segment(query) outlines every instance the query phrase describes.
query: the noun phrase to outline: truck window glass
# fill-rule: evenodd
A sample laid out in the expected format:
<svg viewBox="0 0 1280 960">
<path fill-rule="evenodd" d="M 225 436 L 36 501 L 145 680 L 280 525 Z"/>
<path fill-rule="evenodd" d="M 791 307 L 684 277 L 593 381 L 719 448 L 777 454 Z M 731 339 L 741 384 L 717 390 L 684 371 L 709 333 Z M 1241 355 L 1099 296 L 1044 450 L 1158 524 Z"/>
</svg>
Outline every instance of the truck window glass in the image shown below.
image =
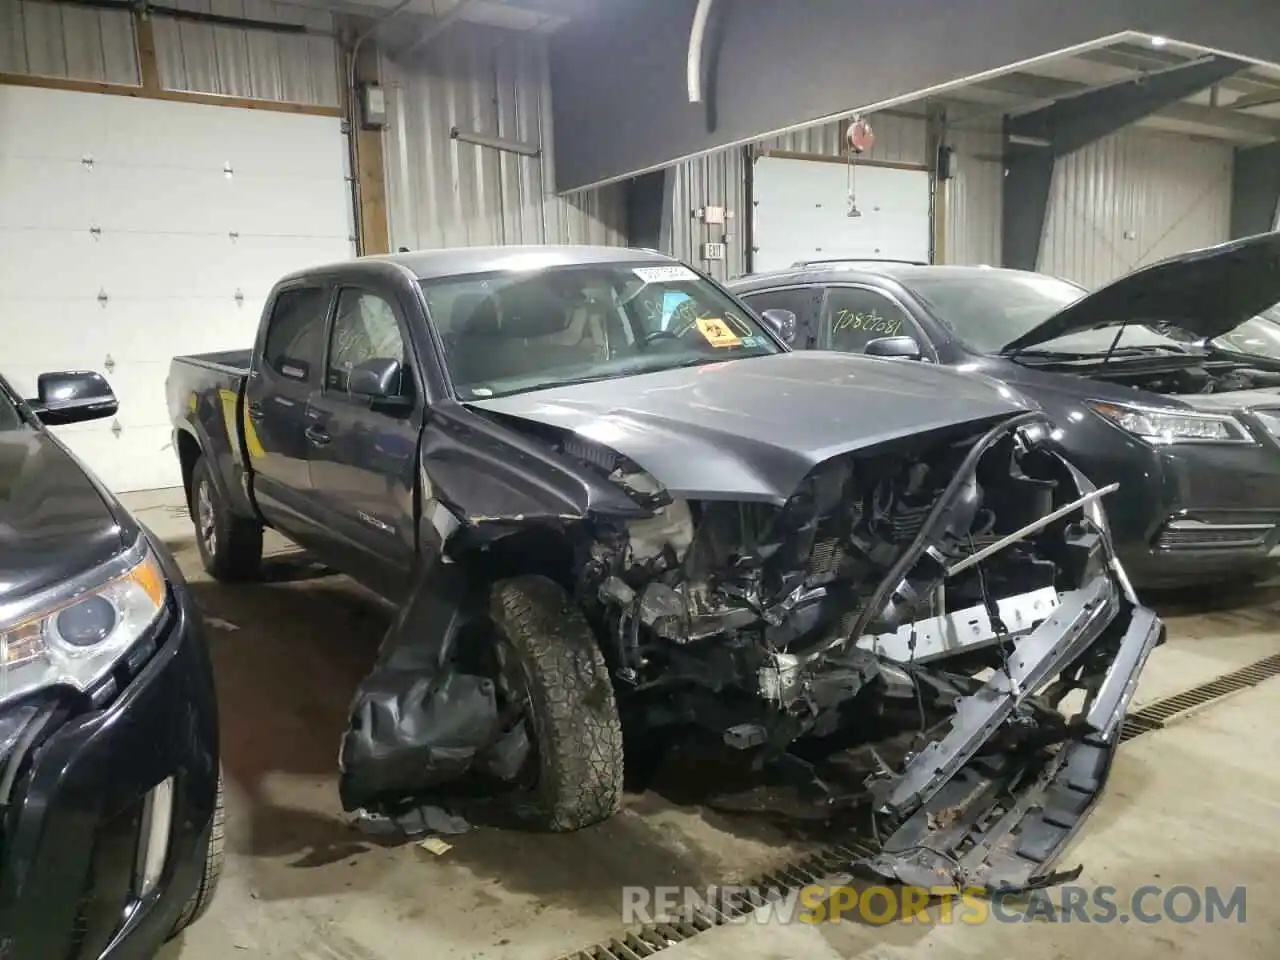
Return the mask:
<svg viewBox="0 0 1280 960">
<path fill-rule="evenodd" d="M 0 430 L 13 430 L 23 426 L 23 422 L 19 416 L 16 408 L 5 394 L 4 390 L 0 387 Z"/>
<path fill-rule="evenodd" d="M 446 365 L 455 390 L 464 398 L 490 397 L 586 381 L 614 379 L 673 368 L 744 359 L 777 353 L 783 349 L 740 304 L 685 266 L 670 264 L 617 262 L 444 278 L 422 282 L 429 310 L 444 343 Z"/>
<path fill-rule="evenodd" d="M 340 292 L 331 338 L 325 383 L 327 389 L 346 392 L 351 369 L 356 365 L 369 360 L 380 359 L 394 360 L 401 365 L 401 395 L 405 394 L 406 378 L 406 354 L 403 337 L 393 309 L 387 301 L 376 294 L 347 287 Z"/>
<path fill-rule="evenodd" d="M 326 290 L 308 287 L 283 291 L 277 297 L 267 330 L 264 352 L 265 363 L 282 376 L 304 382 L 314 382 L 321 362 L 327 301 Z"/>
<path fill-rule="evenodd" d="M 828 290 L 826 305 L 827 321 L 831 339 L 831 350 L 861 354 L 872 339 L 896 336 L 920 336 L 903 310 L 886 297 L 874 291 L 863 288 L 847 288 L 833 287 Z"/>
</svg>

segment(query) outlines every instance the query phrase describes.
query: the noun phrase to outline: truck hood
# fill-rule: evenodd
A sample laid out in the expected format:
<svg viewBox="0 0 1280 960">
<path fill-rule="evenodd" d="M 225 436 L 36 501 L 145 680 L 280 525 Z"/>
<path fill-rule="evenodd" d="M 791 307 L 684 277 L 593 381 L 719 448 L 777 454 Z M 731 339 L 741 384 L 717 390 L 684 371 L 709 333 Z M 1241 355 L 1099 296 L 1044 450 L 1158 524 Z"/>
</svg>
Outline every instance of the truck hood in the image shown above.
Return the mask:
<svg viewBox="0 0 1280 960">
<path fill-rule="evenodd" d="M 109 561 L 125 547 L 125 532 L 96 486 L 77 461 L 48 434 L 31 428 L 0 431 L 0 605 L 42 590 Z"/>
<path fill-rule="evenodd" d="M 1002 353 L 1016 352 L 1064 336 L 1124 321 L 1172 323 L 1203 339 L 1221 336 L 1256 314 L 1280 302 L 1280 233 L 1268 233 L 1178 255 L 1135 271 L 1078 300 L 1002 348 Z"/>
<path fill-rule="evenodd" d="M 931 364 L 819 352 L 792 352 L 554 388 L 466 403 L 473 409 L 568 431 L 622 454 L 647 471 L 676 498 L 784 502 L 814 466 L 834 456 L 949 427 L 1010 416 L 1028 409 L 1018 394 L 992 379 L 959 373 Z"/>
</svg>

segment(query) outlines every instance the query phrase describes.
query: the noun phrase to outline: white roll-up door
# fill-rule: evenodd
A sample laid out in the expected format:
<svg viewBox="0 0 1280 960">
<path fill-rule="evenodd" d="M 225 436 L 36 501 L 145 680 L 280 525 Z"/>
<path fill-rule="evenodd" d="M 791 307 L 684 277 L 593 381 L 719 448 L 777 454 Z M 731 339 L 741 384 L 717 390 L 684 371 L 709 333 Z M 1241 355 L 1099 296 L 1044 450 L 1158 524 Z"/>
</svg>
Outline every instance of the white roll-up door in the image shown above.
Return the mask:
<svg viewBox="0 0 1280 960">
<path fill-rule="evenodd" d="M 846 164 L 825 161 L 763 156 L 755 162 L 752 187 L 754 207 L 753 236 L 753 271 L 760 272 L 784 269 L 798 261 L 848 258 L 928 261 L 930 246 L 930 183 L 927 171 L 861 164 L 854 171 L 856 207 L 861 216 L 849 217 L 849 172 Z"/>
<path fill-rule="evenodd" d="M 250 347 L 264 300 L 274 282 L 288 271 L 352 256 L 345 141 L 338 118 L 16 86 L 0 86 L 0 325 L 3 372 L 17 391 L 31 397 L 40 371 L 93 368 L 107 376 L 121 404 L 114 419 L 56 428 L 69 447 L 117 493 L 179 484 L 163 384 L 173 355 Z"/>
</svg>

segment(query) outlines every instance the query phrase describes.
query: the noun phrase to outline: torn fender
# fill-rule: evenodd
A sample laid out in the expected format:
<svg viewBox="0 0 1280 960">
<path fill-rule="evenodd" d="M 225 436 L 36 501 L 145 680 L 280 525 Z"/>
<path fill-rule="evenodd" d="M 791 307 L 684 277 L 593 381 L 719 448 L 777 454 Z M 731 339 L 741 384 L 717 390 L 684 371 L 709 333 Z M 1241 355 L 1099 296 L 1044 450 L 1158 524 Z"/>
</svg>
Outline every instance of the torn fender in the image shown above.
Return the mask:
<svg viewBox="0 0 1280 960">
<path fill-rule="evenodd" d="M 476 770 L 489 770 L 510 760 L 510 736 L 502 728 L 492 679 L 464 671 L 458 667 L 459 641 L 470 618 L 469 590 L 461 567 L 437 561 L 423 564 L 412 594 L 384 638 L 377 661 L 355 694 L 340 752 L 340 796 L 345 811 L 398 805 Z"/>
<path fill-rule="evenodd" d="M 550 445 L 457 403 L 448 400 L 434 405 L 424 431 L 421 452 L 422 476 L 429 478 L 431 498 L 437 499 L 466 522 L 520 525 L 539 522 L 561 524 L 593 514 L 640 518 L 652 514 L 604 476 L 554 451 Z"/>
</svg>

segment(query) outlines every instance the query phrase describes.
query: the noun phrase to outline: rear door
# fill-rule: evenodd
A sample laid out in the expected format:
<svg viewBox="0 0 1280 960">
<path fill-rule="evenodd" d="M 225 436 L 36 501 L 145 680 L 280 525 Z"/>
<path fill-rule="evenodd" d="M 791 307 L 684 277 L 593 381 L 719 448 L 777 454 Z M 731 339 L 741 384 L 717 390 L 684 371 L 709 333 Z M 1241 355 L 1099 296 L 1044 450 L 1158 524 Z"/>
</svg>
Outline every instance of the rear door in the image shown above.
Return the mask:
<svg viewBox="0 0 1280 960">
<path fill-rule="evenodd" d="M 318 533 L 311 508 L 312 492 L 308 460 L 312 449 L 306 435 L 308 402 L 321 385 L 326 325 L 333 290 L 327 284 L 311 283 L 278 288 L 270 304 L 246 390 L 244 429 L 246 454 L 253 473 L 253 494 L 264 519 L 293 539 L 311 546 Z"/>
<path fill-rule="evenodd" d="M 399 597 L 407 587 L 416 554 L 416 517 L 417 451 L 424 415 L 422 380 L 412 360 L 405 317 L 393 291 L 369 285 L 343 285 L 338 291 L 329 335 L 322 386 L 310 399 L 307 429 L 311 480 L 319 517 L 332 536 L 332 546 L 349 554 L 340 567 L 385 597 Z M 353 366 L 372 359 L 393 359 L 400 364 L 398 396 L 387 402 L 377 402 L 348 392 L 348 376 Z"/>
</svg>

